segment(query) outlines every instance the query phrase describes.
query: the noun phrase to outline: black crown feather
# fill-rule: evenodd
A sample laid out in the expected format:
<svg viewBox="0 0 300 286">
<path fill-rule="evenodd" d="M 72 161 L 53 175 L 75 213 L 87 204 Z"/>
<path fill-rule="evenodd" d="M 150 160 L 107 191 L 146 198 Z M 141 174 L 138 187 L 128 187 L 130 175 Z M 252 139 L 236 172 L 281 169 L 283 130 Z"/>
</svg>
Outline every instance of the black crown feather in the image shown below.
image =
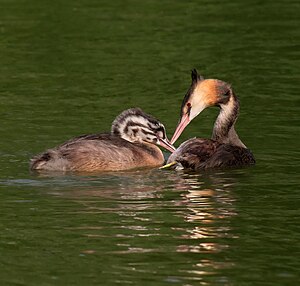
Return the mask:
<svg viewBox="0 0 300 286">
<path fill-rule="evenodd" d="M 200 74 L 199 75 L 196 69 L 193 69 L 191 72 L 191 73 L 192 82 L 195 82 L 204 80 L 204 76 L 203 78 Z"/>
</svg>

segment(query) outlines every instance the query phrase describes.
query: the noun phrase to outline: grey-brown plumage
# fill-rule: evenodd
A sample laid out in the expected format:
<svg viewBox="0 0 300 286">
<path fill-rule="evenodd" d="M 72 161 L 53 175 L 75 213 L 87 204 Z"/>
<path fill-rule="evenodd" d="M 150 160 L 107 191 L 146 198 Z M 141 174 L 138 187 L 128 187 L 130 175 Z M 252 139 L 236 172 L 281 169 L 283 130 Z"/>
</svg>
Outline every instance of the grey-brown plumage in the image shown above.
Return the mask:
<svg viewBox="0 0 300 286">
<path fill-rule="evenodd" d="M 183 101 L 181 109 L 181 116 L 180 121 L 175 131 L 171 142 L 174 143 L 188 124 L 194 118 L 206 108 L 212 106 L 217 106 L 221 109 L 214 126 L 213 131 L 212 138 L 208 139 L 196 138 L 190 139 L 180 145 L 178 149 L 168 158 L 168 163 L 175 161 L 181 164 L 184 168 L 196 170 L 201 169 L 231 167 L 237 167 L 251 165 L 255 164 L 255 160 L 253 155 L 249 149 L 245 146 L 238 136 L 235 130 L 235 123 L 237 119 L 240 105 L 238 100 L 229 84 L 219 80 L 210 79 L 206 80 L 198 74 L 196 70 L 192 70 L 192 83 Z"/>
<path fill-rule="evenodd" d="M 74 138 L 56 147 L 36 156 L 31 160 L 30 167 L 33 170 L 46 171 L 82 171 L 80 172 L 125 170 L 134 168 L 149 167 L 154 167 L 162 165 L 165 160 L 161 151 L 155 144 L 165 147 L 164 144 L 169 145 L 170 149 L 174 150 L 166 137 L 165 127 L 155 118 L 145 113 L 140 108 L 132 108 L 121 113 L 115 120 L 112 125 L 111 133 L 85 135 Z"/>
</svg>

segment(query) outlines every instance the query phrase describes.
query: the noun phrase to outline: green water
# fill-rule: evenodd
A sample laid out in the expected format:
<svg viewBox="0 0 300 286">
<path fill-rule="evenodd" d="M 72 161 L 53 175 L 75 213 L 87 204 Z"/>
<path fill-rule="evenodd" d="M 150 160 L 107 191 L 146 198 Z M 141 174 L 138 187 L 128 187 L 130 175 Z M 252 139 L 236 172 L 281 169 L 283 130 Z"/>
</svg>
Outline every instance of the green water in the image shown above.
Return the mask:
<svg viewBox="0 0 300 286">
<path fill-rule="evenodd" d="M 299 135 L 300 1 L 157 1 L 82 1 L 0 0 L 0 132 L 1 136 L 0 145 L 0 273 L 1 285 L 250 285 L 297 285 L 300 279 L 299 174 Z M 242 104 L 237 129 L 241 138 L 256 156 L 257 165 L 251 168 L 195 174 L 156 170 L 105 174 L 100 176 L 68 176 L 42 177 L 28 172 L 28 161 L 31 156 L 77 135 L 109 130 L 112 120 L 124 109 L 137 106 L 159 118 L 166 126 L 170 138 L 178 120 L 180 103 L 190 83 L 190 70 L 195 67 L 206 77 L 222 79 L 231 83 Z M 182 135 L 179 142 L 194 136 L 209 137 L 218 110 L 207 110 L 191 123 Z"/>
</svg>

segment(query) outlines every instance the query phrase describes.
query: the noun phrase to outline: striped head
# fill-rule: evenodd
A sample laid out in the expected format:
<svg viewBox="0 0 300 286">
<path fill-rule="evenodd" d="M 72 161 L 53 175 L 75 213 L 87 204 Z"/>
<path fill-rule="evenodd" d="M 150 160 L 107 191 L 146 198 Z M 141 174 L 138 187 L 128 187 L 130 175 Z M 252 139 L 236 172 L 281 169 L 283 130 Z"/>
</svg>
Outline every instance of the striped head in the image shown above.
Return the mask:
<svg viewBox="0 0 300 286">
<path fill-rule="evenodd" d="M 146 142 L 159 145 L 172 152 L 176 149 L 171 145 L 167 137 L 165 128 L 163 124 L 153 117 L 145 113 L 139 108 L 132 108 L 122 112 L 112 123 L 111 133 L 131 142 Z"/>
</svg>

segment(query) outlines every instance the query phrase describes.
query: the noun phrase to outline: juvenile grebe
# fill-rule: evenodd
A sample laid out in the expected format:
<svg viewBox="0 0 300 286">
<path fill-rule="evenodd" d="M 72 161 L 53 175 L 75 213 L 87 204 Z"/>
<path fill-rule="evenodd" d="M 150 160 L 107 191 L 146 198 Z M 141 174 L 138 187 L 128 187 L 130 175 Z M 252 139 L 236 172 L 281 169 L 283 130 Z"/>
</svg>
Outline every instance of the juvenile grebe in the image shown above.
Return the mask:
<svg viewBox="0 0 300 286">
<path fill-rule="evenodd" d="M 235 130 L 234 126 L 238 116 L 239 110 L 239 102 L 230 85 L 223 81 L 215 79 L 205 79 L 194 69 L 191 74 L 192 82 L 190 87 L 182 102 L 180 121 L 171 140 L 171 144 L 174 143 L 189 123 L 193 119 L 206 108 L 212 106 L 219 106 L 220 112 L 215 122 L 211 139 L 193 138 L 188 140 L 181 144 L 177 150 L 169 156 L 168 163 L 175 161 L 179 163 L 185 168 L 197 170 L 198 169 L 239 166 L 243 166 L 255 164 L 255 160 L 253 155 L 249 149 L 245 146 L 239 138 Z"/>
<path fill-rule="evenodd" d="M 164 162 L 164 157 L 162 152 L 155 144 L 159 145 L 172 152 L 176 149 L 170 143 L 167 137 L 164 125 L 153 117 L 145 113 L 140 108 L 133 108 L 124 111 L 112 122 L 111 133 L 84 135 L 72 139 L 31 159 L 30 166 L 31 170 L 50 171 L 79 171 L 83 172 L 124 170 L 145 167 L 154 167 L 161 166 Z"/>
</svg>

